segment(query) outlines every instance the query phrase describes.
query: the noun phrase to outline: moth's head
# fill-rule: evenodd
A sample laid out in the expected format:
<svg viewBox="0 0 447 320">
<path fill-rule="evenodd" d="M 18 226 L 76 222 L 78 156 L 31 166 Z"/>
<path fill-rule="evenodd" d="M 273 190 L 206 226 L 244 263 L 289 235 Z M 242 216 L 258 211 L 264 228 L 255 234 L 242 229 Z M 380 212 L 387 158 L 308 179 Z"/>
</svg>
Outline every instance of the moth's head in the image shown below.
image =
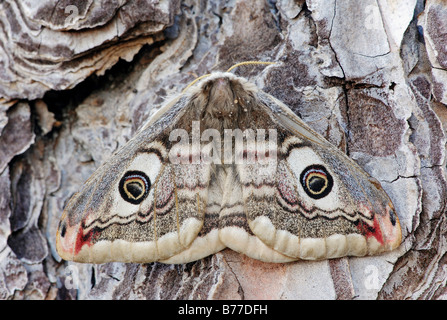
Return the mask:
<svg viewBox="0 0 447 320">
<path fill-rule="evenodd" d="M 250 82 L 246 79 L 229 72 L 214 72 L 214 73 L 200 77 L 191 83 L 183 92 L 193 94 L 201 93 L 218 97 L 223 98 L 231 97 L 233 93 L 237 93 L 246 92 L 255 93 L 257 89 L 256 85 Z"/>
<path fill-rule="evenodd" d="M 218 129 L 225 129 L 242 128 L 246 126 L 250 117 L 251 110 L 258 102 L 256 98 L 258 90 L 257 86 L 246 79 L 230 72 L 239 66 L 248 65 L 266 65 L 275 64 L 275 62 L 251 61 L 246 61 L 234 65 L 225 72 L 215 72 L 201 76 L 189 84 L 182 92 L 190 97 L 189 103 L 194 105 L 194 110 L 200 114 L 204 127 Z"/>
<path fill-rule="evenodd" d="M 269 65 L 276 64 L 276 62 L 252 61 L 246 61 L 235 64 L 231 67 L 225 72 L 214 72 L 210 74 L 206 74 L 201 76 L 197 78 L 188 85 L 183 91 L 183 93 L 187 92 L 190 87 L 197 90 L 204 90 L 206 86 L 212 86 L 219 78 L 224 81 L 219 81 L 220 85 L 230 84 L 229 85 L 238 83 L 246 86 L 245 90 L 256 90 L 256 86 L 248 82 L 245 78 L 239 77 L 230 72 L 234 69 L 240 66 L 247 65 Z M 225 80 L 229 80 L 229 84 L 227 81 L 227 84 Z M 199 85 L 195 86 L 196 82 Z"/>
<path fill-rule="evenodd" d="M 244 127 L 248 116 L 255 105 L 257 100 L 256 97 L 257 87 L 246 79 L 227 72 L 216 72 L 200 80 L 192 87 L 187 91 L 190 95 L 191 103 L 194 104 L 194 110 L 199 113 L 204 128 L 213 128 L 219 130 Z"/>
</svg>

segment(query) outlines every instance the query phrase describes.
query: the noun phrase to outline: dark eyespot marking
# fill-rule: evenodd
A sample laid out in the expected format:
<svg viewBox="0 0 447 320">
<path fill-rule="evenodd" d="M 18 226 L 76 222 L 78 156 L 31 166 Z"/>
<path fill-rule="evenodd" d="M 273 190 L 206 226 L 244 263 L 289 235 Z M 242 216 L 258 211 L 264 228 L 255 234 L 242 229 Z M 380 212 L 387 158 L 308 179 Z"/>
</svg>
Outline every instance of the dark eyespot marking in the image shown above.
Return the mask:
<svg viewBox="0 0 447 320">
<path fill-rule="evenodd" d="M 133 204 L 139 204 L 145 199 L 149 192 L 151 185 L 150 179 L 148 178 L 146 174 L 140 171 L 127 171 L 121 179 L 119 185 L 119 191 L 121 195 L 124 200 Z"/>
<path fill-rule="evenodd" d="M 320 199 L 326 196 L 331 192 L 333 185 L 333 178 L 329 173 L 324 166 L 320 165 L 312 165 L 305 168 L 302 172 L 300 176 L 300 181 L 302 186 L 304 190 L 308 196 L 314 199 Z"/>
<path fill-rule="evenodd" d="M 66 224 L 63 222 L 62 222 L 59 228 L 60 232 L 60 236 L 63 238 L 65 236 L 67 228 L 66 229 Z"/>
<path fill-rule="evenodd" d="M 394 227 L 396 224 L 396 216 L 394 210 L 390 210 L 389 215 L 390 213 L 390 221 Z"/>
</svg>

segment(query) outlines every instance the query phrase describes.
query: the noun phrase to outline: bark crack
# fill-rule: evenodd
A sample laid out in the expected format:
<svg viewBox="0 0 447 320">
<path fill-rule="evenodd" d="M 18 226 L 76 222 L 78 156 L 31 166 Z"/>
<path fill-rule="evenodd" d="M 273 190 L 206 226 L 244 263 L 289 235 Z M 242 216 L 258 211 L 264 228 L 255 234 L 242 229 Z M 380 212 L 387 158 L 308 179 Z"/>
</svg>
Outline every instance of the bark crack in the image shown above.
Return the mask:
<svg viewBox="0 0 447 320">
<path fill-rule="evenodd" d="M 355 52 L 352 54 L 368 58 L 376 58 L 385 56 L 391 53 L 391 51 L 389 51 L 387 52 L 382 54 L 371 56 L 359 53 L 355 53 Z"/>
<path fill-rule="evenodd" d="M 228 267 L 230 271 L 233 275 L 238 285 L 238 292 L 240 296 L 241 296 L 243 300 L 245 299 L 244 296 L 244 291 L 242 286 L 237 276 L 237 274 L 233 269 L 231 266 L 231 265 L 225 256 L 223 254 L 223 259 Z"/>
<path fill-rule="evenodd" d="M 343 74 L 343 79 L 346 79 L 346 75 L 342 65 L 339 60 L 337 54 L 336 50 L 333 47 L 331 41 L 331 37 L 334 23 L 337 12 L 337 1 L 335 1 L 334 4 L 333 16 L 331 20 L 331 24 L 329 30 L 328 42 L 329 46 L 334 54 L 335 59 L 341 70 Z"/>
</svg>

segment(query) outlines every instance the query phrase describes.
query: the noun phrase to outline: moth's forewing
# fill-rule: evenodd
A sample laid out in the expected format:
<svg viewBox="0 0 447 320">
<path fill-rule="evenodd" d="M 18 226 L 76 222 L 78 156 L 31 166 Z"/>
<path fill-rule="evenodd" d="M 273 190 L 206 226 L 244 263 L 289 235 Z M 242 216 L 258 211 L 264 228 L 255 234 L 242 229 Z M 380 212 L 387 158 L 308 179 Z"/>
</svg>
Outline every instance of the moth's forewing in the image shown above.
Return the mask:
<svg viewBox="0 0 447 320">
<path fill-rule="evenodd" d="M 363 170 L 352 160 L 311 129 L 282 103 L 267 94 L 259 92 L 258 96 L 260 100 L 260 109 L 264 110 L 265 114 L 275 122 L 279 132 L 277 165 L 274 173 L 276 184 L 270 177 L 266 178 L 263 192 L 256 192 L 249 188 L 257 175 L 243 167 L 238 169 L 244 188 L 243 196 L 247 207 L 247 214 L 251 230 L 268 245 L 283 254 L 294 258 L 307 259 L 321 259 L 345 256 L 359 256 L 376 254 L 397 248 L 401 242 L 401 229 L 395 209 L 390 199 L 378 182 Z"/>
<path fill-rule="evenodd" d="M 70 200 L 63 213 L 56 238 L 57 251 L 62 258 L 79 262 L 102 263 L 111 261 L 134 262 L 148 262 L 167 259 L 188 248 L 202 228 L 207 200 L 207 193 L 210 176 L 210 166 L 199 164 L 174 164 L 169 161 L 170 140 L 169 136 L 177 122 L 181 120 L 188 109 L 185 98 L 179 97 L 166 106 L 124 146 L 92 174 L 76 195 Z"/>
</svg>

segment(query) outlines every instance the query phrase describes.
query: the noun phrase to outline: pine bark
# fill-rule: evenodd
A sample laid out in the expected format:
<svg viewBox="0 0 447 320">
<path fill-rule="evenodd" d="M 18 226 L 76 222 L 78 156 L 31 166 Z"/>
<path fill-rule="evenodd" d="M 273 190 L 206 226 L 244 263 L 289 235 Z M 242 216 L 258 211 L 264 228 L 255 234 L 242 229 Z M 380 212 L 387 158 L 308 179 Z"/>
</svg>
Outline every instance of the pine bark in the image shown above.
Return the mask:
<svg viewBox="0 0 447 320">
<path fill-rule="evenodd" d="M 218 1 L 180 0 L 67 1 L 38 1 L 6 0 L 0 3 L 0 153 L 0 299 L 446 299 L 447 222 L 446 143 L 447 113 L 447 6 L 445 1 L 336 0 Z M 92 172 L 131 137 L 138 128 L 170 97 L 177 94 L 198 76 L 214 71 L 222 71 L 236 63 L 247 60 L 276 61 L 278 65 L 241 67 L 235 72 L 254 82 L 262 89 L 285 103 L 309 125 L 342 150 L 379 181 L 390 196 L 397 210 L 403 232 L 403 243 L 397 250 L 381 256 L 274 264 L 256 261 L 228 249 L 199 261 L 182 265 L 109 263 L 100 265 L 68 263 L 60 259 L 55 250 L 56 229 L 65 204 Z"/>
</svg>

